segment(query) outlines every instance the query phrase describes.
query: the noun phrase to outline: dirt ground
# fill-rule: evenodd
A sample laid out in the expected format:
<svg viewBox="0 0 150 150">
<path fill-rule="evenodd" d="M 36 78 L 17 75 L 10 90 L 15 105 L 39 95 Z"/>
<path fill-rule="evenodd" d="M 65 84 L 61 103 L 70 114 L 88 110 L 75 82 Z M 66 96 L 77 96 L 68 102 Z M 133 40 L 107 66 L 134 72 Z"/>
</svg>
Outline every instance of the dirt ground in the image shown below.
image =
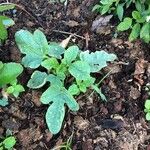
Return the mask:
<svg viewBox="0 0 150 150">
<path fill-rule="evenodd" d="M 15 32 L 21 29 L 26 29 L 33 31 L 38 28 L 42 30 L 46 35 L 49 41 L 56 41 L 60 42 L 70 35 L 62 33 L 58 31 L 63 31 L 76 34 L 84 37 L 85 39 L 75 37 L 71 42 L 78 45 L 83 51 L 88 49 L 89 51 L 102 50 L 116 54 L 118 59 L 115 63 L 111 64 L 102 71 L 102 72 L 95 74 L 98 82 L 108 71 L 112 70 L 111 74 L 106 78 L 101 86 L 103 92 L 109 101 L 105 102 L 101 101 L 97 94 L 95 93 L 90 96 L 91 91 L 90 89 L 87 93 L 76 98 L 80 106 L 80 110 L 75 113 L 67 111 L 62 129 L 60 133 L 56 135 L 51 135 L 47 128 L 44 118 L 47 106 L 41 104 L 39 100 L 42 90 L 29 90 L 26 86 L 32 72 L 30 69 L 26 69 L 20 79 L 26 90 L 18 99 L 10 98 L 10 105 L 4 108 L 0 108 L 0 136 L 4 135 L 6 129 L 11 129 L 17 139 L 16 150 L 49 150 L 60 145 L 68 140 L 71 135 L 73 135 L 72 144 L 72 149 L 75 150 L 150 150 L 150 124 L 145 120 L 144 107 L 144 101 L 148 96 L 145 90 L 146 84 L 150 83 L 150 45 L 146 44 L 139 40 L 132 43 L 130 43 L 127 38 L 129 33 L 119 33 L 116 38 L 115 26 L 117 22 L 117 18 L 112 18 L 110 22 L 95 29 L 92 29 L 93 21 L 97 19 L 98 14 L 92 12 L 91 9 L 97 2 L 97 0 L 70 0 L 66 6 L 59 3 L 52 4 L 47 0 L 11 0 L 8 2 L 12 2 L 22 6 L 15 10 L 7 12 L 6 14 L 14 19 L 15 25 L 9 29 L 9 37 L 5 43 L 0 48 L 0 59 L 4 62 L 8 62 L 12 61 L 19 62 L 21 61 L 21 55 L 15 43 L 14 36 Z M 0 2 L 6 2 L 1 0 L 0 0 Z"/>
</svg>

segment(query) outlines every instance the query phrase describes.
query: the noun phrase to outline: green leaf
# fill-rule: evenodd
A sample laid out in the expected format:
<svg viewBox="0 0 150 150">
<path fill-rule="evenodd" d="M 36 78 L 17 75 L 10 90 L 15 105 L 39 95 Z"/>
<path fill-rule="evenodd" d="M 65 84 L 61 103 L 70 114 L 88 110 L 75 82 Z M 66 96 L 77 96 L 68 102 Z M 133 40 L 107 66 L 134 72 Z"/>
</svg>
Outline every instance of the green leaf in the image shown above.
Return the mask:
<svg viewBox="0 0 150 150">
<path fill-rule="evenodd" d="M 117 9 L 117 13 L 118 17 L 120 20 L 121 21 L 123 17 L 124 12 L 123 5 L 124 4 L 118 4 Z"/>
<path fill-rule="evenodd" d="M 14 90 L 12 94 L 17 98 L 21 92 L 25 91 L 22 85 L 18 84 L 19 85 L 13 85 Z"/>
<path fill-rule="evenodd" d="M 109 4 L 102 6 L 101 15 L 103 15 L 109 11 L 111 5 Z"/>
<path fill-rule="evenodd" d="M 150 24 L 149 23 L 145 23 L 141 29 L 140 36 L 141 40 L 142 39 L 147 43 L 149 43 L 150 39 Z"/>
<path fill-rule="evenodd" d="M 141 19 L 141 15 L 140 12 L 137 11 L 133 11 L 132 13 L 132 17 L 136 20 L 137 20 Z"/>
<path fill-rule="evenodd" d="M 146 120 L 149 121 L 150 121 L 150 113 L 146 113 Z"/>
<path fill-rule="evenodd" d="M 61 86 L 62 88 L 63 84 L 60 78 L 59 77 L 52 74 L 49 74 L 47 77 L 47 81 L 48 81 L 52 84 L 50 85 L 54 85 Z"/>
<path fill-rule="evenodd" d="M 16 141 L 14 137 L 13 136 L 6 138 L 3 142 L 4 146 L 6 149 L 10 149 L 13 148 L 13 147 L 16 143 Z"/>
<path fill-rule="evenodd" d="M 92 8 L 92 12 L 96 11 L 94 10 L 98 10 L 102 7 L 101 6 L 97 4 Z"/>
<path fill-rule="evenodd" d="M 15 24 L 13 20 L 11 18 L 4 16 L 0 16 L 0 22 L 2 22 L 2 23 L 6 28 L 11 26 Z"/>
<path fill-rule="evenodd" d="M 149 99 L 145 101 L 145 107 L 146 109 L 150 110 L 150 100 Z"/>
<path fill-rule="evenodd" d="M 22 63 L 23 63 L 25 67 L 35 68 L 39 67 L 48 50 L 48 44 L 45 36 L 41 31 L 37 30 L 33 33 L 35 34 L 31 34 L 29 31 L 25 30 L 21 30 L 17 32 L 16 31 L 15 38 L 16 42 L 21 52 L 22 53 L 27 55 L 23 58 Z"/>
<path fill-rule="evenodd" d="M 78 46 L 71 46 L 65 51 L 64 56 L 63 62 L 67 64 L 69 64 L 76 59 L 77 55 L 78 57 L 79 50 Z"/>
<path fill-rule="evenodd" d="M 48 55 L 56 58 L 61 59 L 62 57 L 61 56 L 65 51 L 65 49 L 58 44 L 56 43 L 51 43 L 49 46 L 48 51 Z"/>
<path fill-rule="evenodd" d="M 63 87 L 61 87 L 56 85 L 52 85 L 42 94 L 41 98 L 41 102 L 44 104 L 49 104 L 51 102 L 55 103 L 55 102 L 59 101 L 57 102 L 65 104 L 66 103 L 69 108 L 73 111 L 77 111 L 79 109 L 79 105 L 78 104 L 69 92 Z"/>
<path fill-rule="evenodd" d="M 90 67 L 87 62 L 81 61 L 77 61 L 75 62 L 70 65 L 68 71 L 69 69 L 70 74 L 76 78 L 78 80 L 85 80 L 89 78 L 90 76 Z"/>
<path fill-rule="evenodd" d="M 107 100 L 104 94 L 102 92 L 100 87 L 99 89 L 97 85 L 92 85 L 92 88 L 98 93 L 100 97 L 103 101 L 107 101 Z"/>
<path fill-rule="evenodd" d="M 0 39 L 2 40 L 6 40 L 8 36 L 7 30 L 1 21 L 0 22 L 0 32 L 1 30 L 0 35 Z"/>
<path fill-rule="evenodd" d="M 47 74 L 45 72 L 35 71 L 34 72 L 31 77 L 31 78 L 28 82 L 27 86 L 30 88 L 35 89 L 40 88 L 46 83 L 47 79 Z"/>
<path fill-rule="evenodd" d="M 78 104 L 69 92 L 63 87 L 56 85 L 52 85 L 42 94 L 41 99 L 40 99 L 43 104 L 50 104 L 48 103 L 53 102 L 48 109 L 46 115 L 46 120 L 48 127 L 51 132 L 51 133 L 56 134 L 60 131 L 64 117 L 65 112 L 64 105 L 65 104 L 73 111 L 77 111 L 79 109 L 79 105 Z"/>
<path fill-rule="evenodd" d="M 123 31 L 127 30 L 131 27 L 132 23 L 132 19 L 128 17 L 127 17 L 122 21 L 124 22 L 121 22 L 117 27 L 118 32 L 119 31 Z"/>
<path fill-rule="evenodd" d="M 9 4 L 0 5 L 0 12 L 6 11 L 7 10 L 14 9 L 15 5 L 16 4 L 11 4 L 7 3 Z"/>
<path fill-rule="evenodd" d="M 52 134 L 57 134 L 60 130 L 62 125 L 63 119 L 64 121 L 65 111 L 64 105 L 63 103 L 55 102 L 56 103 L 52 103 L 48 109 L 46 113 L 46 122 L 49 129 Z"/>
<path fill-rule="evenodd" d="M 0 106 L 4 107 L 8 105 L 8 100 L 6 98 L 2 98 L 1 100 L 0 98 Z"/>
<path fill-rule="evenodd" d="M 68 92 L 72 95 L 79 95 L 80 93 L 80 91 L 77 85 L 75 84 L 73 84 L 69 87 Z"/>
<path fill-rule="evenodd" d="M 90 71 L 93 72 L 97 72 L 101 70 L 103 68 L 107 66 L 107 62 L 111 61 L 115 61 L 113 60 L 117 59 L 116 55 L 112 54 L 108 54 L 107 52 L 103 51 L 97 51 L 93 53 L 94 52 L 90 53 L 88 52 L 90 51 L 84 51 L 86 52 L 81 52 L 80 55 L 80 59 L 85 62 L 87 62 L 90 66 Z"/>
<path fill-rule="evenodd" d="M 8 87 L 6 92 L 9 94 L 12 94 L 14 91 L 15 90 L 13 86 L 9 86 L 11 87 Z"/>
<path fill-rule="evenodd" d="M 15 63 L 4 63 L 3 66 L 2 70 L 1 68 L 0 77 L 0 87 L 11 82 L 17 78 L 22 72 L 23 71 L 23 67 L 19 64 Z"/>
<path fill-rule="evenodd" d="M 52 68 L 57 69 L 57 68 L 59 65 L 59 63 L 56 58 L 49 58 L 45 60 L 41 63 L 42 66 L 48 70 L 51 70 Z"/>
<path fill-rule="evenodd" d="M 133 26 L 132 31 L 133 32 L 131 32 L 129 37 L 129 41 L 133 41 L 133 40 L 137 39 L 140 34 L 140 31 L 141 27 L 139 23 L 137 23 Z"/>
</svg>

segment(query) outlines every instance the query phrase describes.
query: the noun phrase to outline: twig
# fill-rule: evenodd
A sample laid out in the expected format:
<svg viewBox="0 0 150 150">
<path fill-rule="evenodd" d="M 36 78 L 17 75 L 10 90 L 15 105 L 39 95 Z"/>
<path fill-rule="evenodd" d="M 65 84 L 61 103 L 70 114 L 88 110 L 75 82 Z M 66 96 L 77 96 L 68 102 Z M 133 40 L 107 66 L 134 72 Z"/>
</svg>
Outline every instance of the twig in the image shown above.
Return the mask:
<svg viewBox="0 0 150 150">
<path fill-rule="evenodd" d="M 74 33 L 63 31 L 57 30 L 53 30 L 53 32 L 56 32 L 65 34 L 75 36 L 85 40 L 87 39 L 82 36 L 78 35 Z"/>
</svg>

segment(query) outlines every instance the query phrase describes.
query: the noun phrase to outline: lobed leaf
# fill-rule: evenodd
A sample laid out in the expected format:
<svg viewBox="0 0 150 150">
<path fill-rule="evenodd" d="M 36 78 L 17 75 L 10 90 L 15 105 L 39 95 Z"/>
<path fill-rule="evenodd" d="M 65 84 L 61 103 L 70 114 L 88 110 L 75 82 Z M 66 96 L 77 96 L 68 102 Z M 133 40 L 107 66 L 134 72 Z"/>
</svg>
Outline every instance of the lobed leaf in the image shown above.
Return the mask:
<svg viewBox="0 0 150 150">
<path fill-rule="evenodd" d="M 93 72 L 97 72 L 101 70 L 103 68 L 107 66 L 107 62 L 111 61 L 115 61 L 113 60 L 117 59 L 116 55 L 112 54 L 108 54 L 107 52 L 103 51 L 97 51 L 93 53 L 94 52 L 90 53 L 88 52 L 90 51 L 84 51 L 86 52 L 81 52 L 80 55 L 80 59 L 85 62 L 87 62 L 90 66 L 90 71 Z"/>
<path fill-rule="evenodd" d="M 16 31 L 15 38 L 16 42 L 21 52 L 22 53 L 26 55 L 23 59 L 22 62 L 25 67 L 35 68 L 39 67 L 48 50 L 48 44 L 45 36 L 40 30 L 36 30 L 32 35 L 29 31 L 25 30 L 21 30 L 17 32 Z"/>
<path fill-rule="evenodd" d="M 28 82 L 27 86 L 30 88 L 36 89 L 41 87 L 46 83 L 47 79 L 47 74 L 45 72 L 35 71 L 32 75 L 30 80 Z"/>
<path fill-rule="evenodd" d="M 71 46 L 65 51 L 64 56 L 63 62 L 67 64 L 69 64 L 76 59 L 77 55 L 78 57 L 79 50 L 78 46 Z"/>
<path fill-rule="evenodd" d="M 90 67 L 88 63 L 84 61 L 77 61 L 75 62 L 70 65 L 68 71 L 69 69 L 70 74 L 76 78 L 78 80 L 85 80 L 89 78 L 90 76 Z"/>
</svg>

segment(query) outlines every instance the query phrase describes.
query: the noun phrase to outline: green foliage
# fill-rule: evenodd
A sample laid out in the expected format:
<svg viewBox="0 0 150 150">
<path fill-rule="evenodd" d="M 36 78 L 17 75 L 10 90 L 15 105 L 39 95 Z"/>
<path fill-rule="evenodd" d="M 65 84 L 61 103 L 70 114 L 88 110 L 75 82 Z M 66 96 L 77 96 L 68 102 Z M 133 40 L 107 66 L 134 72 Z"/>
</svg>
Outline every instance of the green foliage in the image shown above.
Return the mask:
<svg viewBox="0 0 150 150">
<path fill-rule="evenodd" d="M 1 30 L 0 35 L 0 43 L 7 39 L 8 35 L 7 28 L 15 24 L 13 20 L 10 18 L 6 16 L 0 15 L 0 32 Z M 14 9 L 15 5 L 16 4 L 11 4 L 7 3 L 9 4 L 0 5 L 0 12 L 6 11 L 12 9 Z"/>
<path fill-rule="evenodd" d="M 27 85 L 31 88 L 35 89 L 40 88 L 49 82 L 49 87 L 42 95 L 40 99 L 43 104 L 50 105 L 46 113 L 46 119 L 47 125 L 49 129 L 53 134 L 57 134 L 60 130 L 62 125 L 65 114 L 65 105 L 67 105 L 71 111 L 76 111 L 80 108 L 73 96 L 78 95 L 82 92 L 85 93 L 89 87 L 93 85 L 97 86 L 95 83 L 95 78 L 91 77 L 91 73 L 100 71 L 103 68 L 107 66 L 107 62 L 114 61 L 117 57 L 113 54 L 109 54 L 103 51 L 97 51 L 94 53 L 89 53 L 89 51 L 81 52 L 77 46 L 71 46 L 67 49 L 65 49 L 56 43 L 52 43 L 48 44 L 45 35 L 41 31 L 37 30 L 32 34 L 28 31 L 24 30 L 20 30 L 15 34 L 16 42 L 21 52 L 26 55 L 23 59 L 22 62 L 24 66 L 32 68 L 36 68 L 40 66 L 44 67 L 48 72 L 34 71 Z M 96 90 L 98 92 L 98 86 Z"/>
<path fill-rule="evenodd" d="M 9 150 L 13 148 L 16 143 L 16 140 L 14 136 L 9 136 L 8 138 L 7 136 L 4 140 L 0 140 L 0 150 L 5 150 L 5 149 Z"/>
<path fill-rule="evenodd" d="M 130 29 L 131 31 L 130 35 L 129 36 L 129 40 L 132 41 L 140 37 L 143 40 L 147 43 L 149 43 L 150 41 L 150 9 L 149 0 L 142 1 L 138 0 L 124 0 L 126 1 L 118 0 L 100 0 L 100 4 L 95 6 L 92 10 L 96 10 L 102 14 L 102 15 L 108 13 L 113 13 L 118 16 L 119 20 L 121 21 L 117 27 L 117 30 L 120 31 L 125 31 Z M 133 10 L 129 16 L 130 17 L 124 17 L 124 12 L 128 10 L 128 8 L 133 9 Z"/>
<path fill-rule="evenodd" d="M 150 99 L 147 99 L 145 102 L 145 107 L 144 111 L 146 114 L 146 120 L 150 121 Z"/>
<path fill-rule="evenodd" d="M 20 84 L 17 84 L 17 77 L 22 73 L 23 69 L 23 68 L 20 64 L 16 63 L 4 63 L 0 61 L 0 88 L 2 88 L 7 94 L 11 94 L 15 96 L 16 97 L 18 97 L 19 93 L 25 90 L 24 89 Z M 8 102 L 7 102 L 6 98 L 3 97 L 0 101 L 0 106 L 4 106 L 7 105 Z"/>
</svg>

